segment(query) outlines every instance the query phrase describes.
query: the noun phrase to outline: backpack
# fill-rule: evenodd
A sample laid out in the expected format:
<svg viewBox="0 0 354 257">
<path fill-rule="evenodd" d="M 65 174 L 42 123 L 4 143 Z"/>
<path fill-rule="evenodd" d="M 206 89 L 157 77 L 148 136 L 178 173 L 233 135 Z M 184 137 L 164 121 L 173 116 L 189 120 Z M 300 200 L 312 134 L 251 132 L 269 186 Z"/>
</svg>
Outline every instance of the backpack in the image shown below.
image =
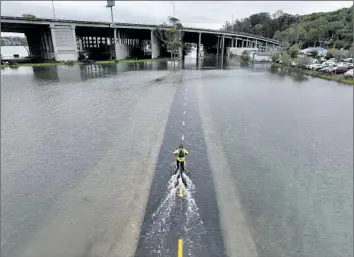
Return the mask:
<svg viewBox="0 0 354 257">
<path fill-rule="evenodd" d="M 182 158 L 183 157 L 185 156 L 184 150 L 182 149 L 180 149 L 179 152 L 178 157 Z"/>
</svg>

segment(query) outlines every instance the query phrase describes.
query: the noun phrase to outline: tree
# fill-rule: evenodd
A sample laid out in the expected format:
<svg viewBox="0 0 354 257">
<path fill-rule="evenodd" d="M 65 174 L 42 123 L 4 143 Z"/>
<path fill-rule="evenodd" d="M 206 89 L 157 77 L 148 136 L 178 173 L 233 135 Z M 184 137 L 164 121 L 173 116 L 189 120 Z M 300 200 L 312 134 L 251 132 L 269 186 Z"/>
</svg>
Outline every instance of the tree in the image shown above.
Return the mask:
<svg viewBox="0 0 354 257">
<path fill-rule="evenodd" d="M 306 31 L 303 27 L 299 26 L 297 26 L 295 30 L 296 36 L 296 43 L 298 44 L 300 49 L 302 49 L 302 46 L 304 42 L 306 39 Z"/>
<path fill-rule="evenodd" d="M 250 59 L 250 57 L 246 51 L 247 50 L 244 50 L 241 56 L 241 61 L 244 63 L 248 63 Z"/>
<path fill-rule="evenodd" d="M 277 52 L 273 54 L 272 57 L 272 62 L 277 62 L 280 58 L 280 54 Z"/>
<path fill-rule="evenodd" d="M 315 58 L 318 56 L 318 51 L 314 50 L 313 50 L 310 52 L 312 57 Z"/>
<path fill-rule="evenodd" d="M 345 58 L 346 56 L 346 52 L 343 50 L 333 49 L 333 57 L 336 58 L 337 61 L 341 61 L 340 60 Z"/>
<path fill-rule="evenodd" d="M 343 8 L 333 12 L 321 13 L 315 13 L 303 16 L 287 14 L 280 10 L 271 15 L 263 12 L 254 14 L 247 18 L 225 23 L 223 28 L 227 31 L 243 32 L 273 38 L 284 43 L 286 42 L 290 45 L 298 44 L 300 48 L 319 45 L 330 46 L 337 48 L 349 49 L 353 39 L 353 19 L 352 21 L 353 12 L 352 7 L 348 8 Z"/>
<path fill-rule="evenodd" d="M 168 17 L 168 22 L 170 23 L 164 23 L 156 28 L 154 31 L 156 35 L 163 43 L 167 50 L 171 55 L 171 59 L 175 60 L 175 58 L 180 52 L 184 46 L 182 41 L 183 33 L 182 31 L 183 27 L 179 19 L 178 19 L 174 17 Z"/>
<path fill-rule="evenodd" d="M 312 42 L 314 47 L 315 47 L 318 40 L 319 34 L 318 30 L 313 28 L 311 28 L 308 32 L 308 40 Z"/>
<path fill-rule="evenodd" d="M 295 58 L 299 55 L 300 51 L 299 46 L 295 44 L 294 46 L 293 44 L 293 46 L 289 48 L 288 53 L 293 60 Z"/>
<path fill-rule="evenodd" d="M 328 60 L 329 59 L 334 58 L 334 49 L 329 49 L 326 54 L 325 58 Z"/>
<path fill-rule="evenodd" d="M 36 19 L 37 17 L 35 15 L 29 14 L 24 14 L 21 16 L 25 19 Z"/>
<path fill-rule="evenodd" d="M 308 57 L 299 56 L 296 60 L 296 62 L 297 66 L 303 68 L 312 63 L 311 59 Z"/>
<path fill-rule="evenodd" d="M 277 19 L 283 15 L 284 15 L 284 12 L 281 10 L 276 11 L 273 15 L 272 13 L 272 18 L 275 19 Z"/>
<path fill-rule="evenodd" d="M 291 64 L 291 59 L 289 55 L 285 52 L 282 52 L 281 55 L 281 60 L 283 65 L 288 66 Z"/>
</svg>

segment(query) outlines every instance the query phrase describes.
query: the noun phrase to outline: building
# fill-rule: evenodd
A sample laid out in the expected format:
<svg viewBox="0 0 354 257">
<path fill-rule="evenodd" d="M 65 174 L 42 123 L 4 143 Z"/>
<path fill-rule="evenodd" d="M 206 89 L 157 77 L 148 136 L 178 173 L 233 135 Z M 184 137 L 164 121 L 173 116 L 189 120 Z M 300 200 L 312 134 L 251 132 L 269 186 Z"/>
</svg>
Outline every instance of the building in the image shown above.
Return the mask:
<svg viewBox="0 0 354 257">
<path fill-rule="evenodd" d="M 311 52 L 316 51 L 317 51 L 319 57 L 320 56 L 325 56 L 327 53 L 327 49 L 320 47 L 310 47 L 312 48 L 307 48 L 300 51 L 301 54 L 306 55 L 311 55 Z"/>
</svg>

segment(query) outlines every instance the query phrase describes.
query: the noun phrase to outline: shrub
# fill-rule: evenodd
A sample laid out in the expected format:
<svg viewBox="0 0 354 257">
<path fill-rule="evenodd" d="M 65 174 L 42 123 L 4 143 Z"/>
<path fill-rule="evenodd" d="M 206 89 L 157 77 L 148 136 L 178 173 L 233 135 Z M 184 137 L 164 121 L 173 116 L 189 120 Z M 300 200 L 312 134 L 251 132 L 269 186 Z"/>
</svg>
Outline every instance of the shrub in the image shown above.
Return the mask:
<svg viewBox="0 0 354 257">
<path fill-rule="evenodd" d="M 250 58 L 246 51 L 244 51 L 241 56 L 241 61 L 243 62 L 247 62 L 245 63 L 249 62 Z"/>
<path fill-rule="evenodd" d="M 272 57 L 272 62 L 277 62 L 275 61 L 279 60 L 280 56 L 281 55 L 277 52 L 273 54 Z"/>
<path fill-rule="evenodd" d="M 21 16 L 25 19 L 36 19 L 36 16 L 35 16 L 31 14 L 24 14 Z"/>
<path fill-rule="evenodd" d="M 318 52 L 316 50 L 312 50 L 314 51 L 311 51 L 311 55 L 313 58 L 317 58 L 318 56 Z"/>
<path fill-rule="evenodd" d="M 292 59 L 296 58 L 299 54 L 300 53 L 300 49 L 299 49 L 298 45 L 294 44 L 296 45 L 294 45 L 291 47 L 290 47 L 288 51 L 287 51 L 290 56 Z"/>
<path fill-rule="evenodd" d="M 291 64 L 291 59 L 289 55 L 290 54 L 288 54 L 285 52 L 284 51 L 281 55 L 282 64 L 286 66 L 292 65 Z"/>
<path fill-rule="evenodd" d="M 296 60 L 296 63 L 298 67 L 303 68 L 307 65 L 311 64 L 312 63 L 311 58 L 307 57 L 303 57 L 299 56 Z"/>
<path fill-rule="evenodd" d="M 75 64 L 75 61 L 67 61 L 66 60 L 65 65 L 71 66 Z"/>
</svg>

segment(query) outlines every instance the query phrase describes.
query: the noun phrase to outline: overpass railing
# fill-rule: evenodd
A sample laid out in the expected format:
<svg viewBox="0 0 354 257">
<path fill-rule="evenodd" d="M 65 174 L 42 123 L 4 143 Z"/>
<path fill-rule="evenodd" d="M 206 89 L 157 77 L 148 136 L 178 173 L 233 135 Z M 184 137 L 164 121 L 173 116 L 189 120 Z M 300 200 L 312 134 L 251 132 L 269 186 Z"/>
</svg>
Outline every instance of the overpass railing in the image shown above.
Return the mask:
<svg viewBox="0 0 354 257">
<path fill-rule="evenodd" d="M 54 22 L 70 23 L 75 24 L 79 23 L 88 25 L 92 24 L 93 25 L 105 25 L 110 28 L 112 22 L 100 21 L 90 21 L 74 20 L 54 19 L 42 18 L 26 19 L 22 17 L 1 16 L 1 20 L 7 20 L 9 21 L 14 20 L 28 22 L 34 21 L 39 22 L 51 23 Z M 187 30 L 191 30 L 197 32 L 211 32 L 219 35 L 242 36 L 249 37 L 270 42 L 275 44 L 282 45 L 279 41 L 261 36 L 255 35 L 250 34 L 242 32 L 232 32 L 220 30 L 208 29 L 201 28 L 183 27 L 183 29 Z M 145 28 L 149 29 L 153 29 L 158 27 L 158 25 L 150 24 L 143 24 L 127 23 L 115 22 L 115 26 L 120 27 L 118 26 L 130 27 L 134 28 L 135 27 Z"/>
</svg>

